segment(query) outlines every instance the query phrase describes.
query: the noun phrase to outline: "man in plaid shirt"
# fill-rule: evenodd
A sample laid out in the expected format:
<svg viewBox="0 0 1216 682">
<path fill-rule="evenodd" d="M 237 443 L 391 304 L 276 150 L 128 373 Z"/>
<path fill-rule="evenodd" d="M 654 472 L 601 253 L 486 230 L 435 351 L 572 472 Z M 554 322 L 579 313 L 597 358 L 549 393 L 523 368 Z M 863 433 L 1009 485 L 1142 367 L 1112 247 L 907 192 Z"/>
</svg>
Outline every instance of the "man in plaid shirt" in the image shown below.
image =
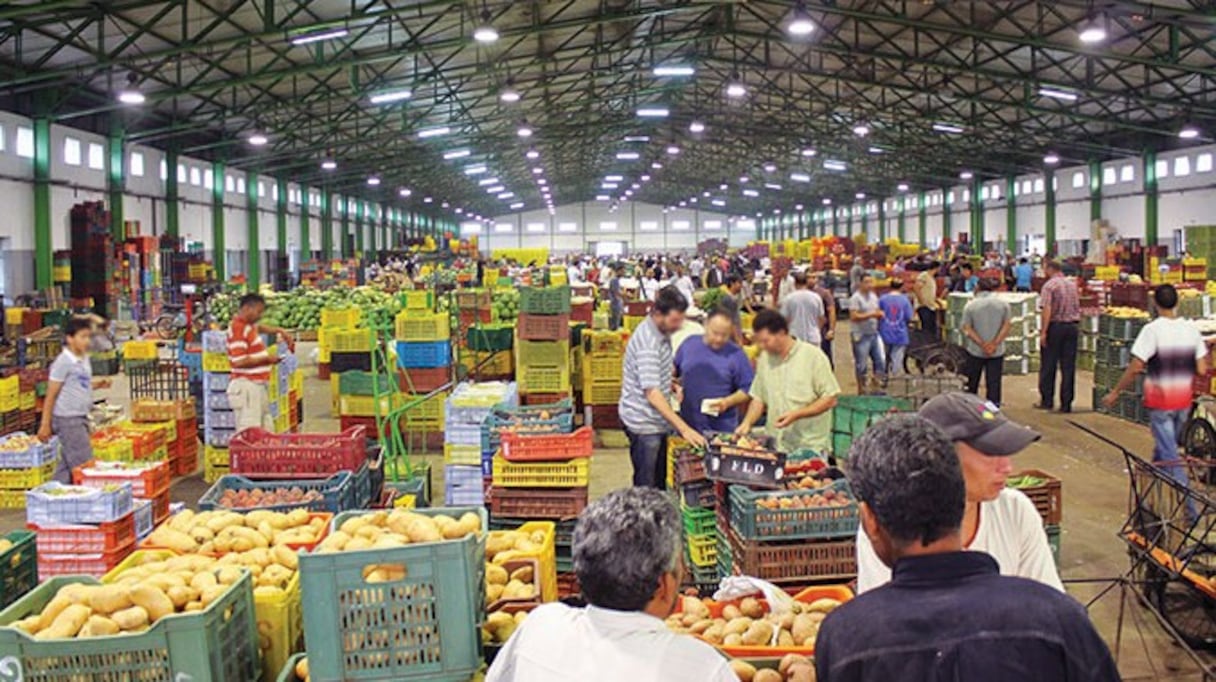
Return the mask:
<svg viewBox="0 0 1216 682">
<path fill-rule="evenodd" d="M 1061 374 L 1059 393 L 1060 413 L 1070 413 L 1075 391 L 1075 370 L 1079 336 L 1080 305 L 1078 287 L 1073 279 L 1064 277 L 1059 262 L 1047 261 L 1043 267 L 1048 277 L 1041 290 L 1041 320 L 1040 343 L 1042 358 L 1039 381 L 1041 401 L 1035 407 L 1046 410 L 1053 410 L 1057 368 Z"/>
</svg>

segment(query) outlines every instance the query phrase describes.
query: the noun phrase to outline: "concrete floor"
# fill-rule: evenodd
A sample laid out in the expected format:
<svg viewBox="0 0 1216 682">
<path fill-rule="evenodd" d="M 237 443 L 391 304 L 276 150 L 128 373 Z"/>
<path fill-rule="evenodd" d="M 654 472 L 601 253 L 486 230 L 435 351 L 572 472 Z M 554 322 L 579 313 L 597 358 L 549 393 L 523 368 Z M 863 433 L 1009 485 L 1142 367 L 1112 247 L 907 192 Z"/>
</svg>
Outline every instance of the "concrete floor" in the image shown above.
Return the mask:
<svg viewBox="0 0 1216 682">
<path fill-rule="evenodd" d="M 1147 610 L 1140 608 L 1128 592 L 1122 633 L 1117 625 L 1122 604 L 1118 588 L 1089 603 L 1128 571 L 1129 561 L 1125 545 L 1116 535 L 1127 515 L 1128 479 L 1120 452 L 1069 425 L 1070 420 L 1093 428 L 1147 458 L 1151 452 L 1151 438 L 1147 428 L 1090 411 L 1092 374 L 1079 372 L 1074 415 L 1047 414 L 1031 407 L 1037 400 L 1037 376 L 1007 377 L 1003 385 L 1008 416 L 1038 429 L 1044 437 L 1017 458 L 1017 467 L 1042 469 L 1062 478 L 1064 506 L 1061 548 L 1061 571 L 1071 593 L 1089 606 L 1091 617 L 1112 649 L 1120 642 L 1117 654 L 1121 673 L 1128 680 L 1204 680 L 1198 668 L 1172 643 Z M 631 469 L 626 451 L 619 447 L 600 447 L 592 461 L 591 497 L 599 497 L 608 491 L 629 484 Z M 315 378 L 315 367 L 308 362 L 309 347 L 300 348 L 306 364 L 305 415 L 309 431 L 337 431 L 337 420 L 330 413 L 328 384 Z M 200 474 L 174 481 L 173 500 L 193 505 L 207 488 Z M 841 343 L 836 348 L 837 376 L 846 393 L 855 391 L 849 345 Z M 434 489 L 442 500 L 442 455 L 428 453 L 417 458 L 431 463 Z M 113 404 L 127 404 L 127 383 L 121 375 L 103 395 Z M 18 510 L 0 510 L 0 533 L 24 525 L 24 513 Z"/>
</svg>

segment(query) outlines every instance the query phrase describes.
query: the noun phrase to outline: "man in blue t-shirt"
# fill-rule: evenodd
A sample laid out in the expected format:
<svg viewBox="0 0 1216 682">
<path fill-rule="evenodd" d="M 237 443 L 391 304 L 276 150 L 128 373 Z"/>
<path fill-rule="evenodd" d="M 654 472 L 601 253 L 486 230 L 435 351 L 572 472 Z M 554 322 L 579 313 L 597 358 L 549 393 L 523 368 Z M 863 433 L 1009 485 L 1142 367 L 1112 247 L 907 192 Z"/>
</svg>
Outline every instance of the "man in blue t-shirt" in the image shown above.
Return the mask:
<svg viewBox="0 0 1216 682">
<path fill-rule="evenodd" d="M 683 389 L 680 413 L 682 418 L 695 430 L 703 433 L 707 431 L 733 432 L 739 423 L 738 407 L 746 404 L 754 373 L 745 352 L 731 340 L 734 326 L 730 313 L 721 308 L 711 313 L 705 324 L 705 335 L 691 337 L 679 346 L 674 359 L 675 370 Z"/>
<path fill-rule="evenodd" d="M 1021 292 L 1030 292 L 1032 284 L 1033 268 L 1025 257 L 1021 257 L 1014 269 L 1016 291 Z"/>
<path fill-rule="evenodd" d="M 879 307 L 884 314 L 879 323 L 879 334 L 887 349 L 888 375 L 902 374 L 905 354 L 909 341 L 908 326 L 914 314 L 910 299 L 902 292 L 903 280 L 893 279 L 887 292 L 879 298 Z"/>
</svg>

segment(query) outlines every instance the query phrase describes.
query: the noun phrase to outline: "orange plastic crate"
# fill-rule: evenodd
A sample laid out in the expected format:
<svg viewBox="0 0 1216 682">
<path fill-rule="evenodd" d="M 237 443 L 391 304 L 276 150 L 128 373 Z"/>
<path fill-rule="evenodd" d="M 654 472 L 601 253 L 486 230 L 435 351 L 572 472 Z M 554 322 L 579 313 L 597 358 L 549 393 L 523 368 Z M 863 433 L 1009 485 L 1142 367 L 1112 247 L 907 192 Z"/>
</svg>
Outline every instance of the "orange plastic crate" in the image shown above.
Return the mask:
<svg viewBox="0 0 1216 682">
<path fill-rule="evenodd" d="M 537 461 L 563 461 L 591 456 L 593 448 L 593 430 L 589 427 L 582 427 L 569 434 L 526 434 L 502 433 L 502 455 L 508 461 L 520 462 Z"/>
</svg>

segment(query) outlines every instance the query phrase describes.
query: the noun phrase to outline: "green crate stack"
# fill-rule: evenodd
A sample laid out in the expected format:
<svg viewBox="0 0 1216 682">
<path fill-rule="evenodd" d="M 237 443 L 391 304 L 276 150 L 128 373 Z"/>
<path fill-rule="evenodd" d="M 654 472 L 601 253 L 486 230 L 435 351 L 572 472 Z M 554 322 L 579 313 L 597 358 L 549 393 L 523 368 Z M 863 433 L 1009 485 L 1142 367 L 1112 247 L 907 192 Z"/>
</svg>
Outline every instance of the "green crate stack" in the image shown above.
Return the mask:
<svg viewBox="0 0 1216 682">
<path fill-rule="evenodd" d="M 719 548 L 722 540 L 718 526 L 716 505 L 706 503 L 717 502 L 713 496 L 699 495 L 691 492 L 713 484 L 706 477 L 700 454 L 692 450 L 683 440 L 673 438 L 668 440 L 667 458 L 674 489 L 681 491 L 678 496 L 683 523 L 683 533 L 686 573 L 685 581 L 687 586 L 698 590 L 704 594 L 714 592 L 722 575 L 719 568 Z"/>
<path fill-rule="evenodd" d="M 1208 279 L 1216 279 L 1216 225 L 1195 225 L 1185 227 L 1186 250 L 1195 258 L 1206 258 L 1208 262 Z"/>
<path fill-rule="evenodd" d="M 524 396 L 537 394 L 569 396 L 573 388 L 570 338 L 557 341 L 529 341 L 517 337 L 515 341 L 516 351 L 516 370 L 519 393 Z M 568 285 L 544 287 L 523 287 L 520 291 L 520 312 L 531 316 L 568 316 L 571 309 L 571 291 Z"/>
<path fill-rule="evenodd" d="M 895 413 L 911 411 L 914 407 L 910 401 L 886 396 L 856 396 L 840 395 L 837 404 L 833 409 L 832 442 L 832 452 L 837 459 L 846 459 L 853 439 L 859 435 L 877 420 Z"/>
</svg>

